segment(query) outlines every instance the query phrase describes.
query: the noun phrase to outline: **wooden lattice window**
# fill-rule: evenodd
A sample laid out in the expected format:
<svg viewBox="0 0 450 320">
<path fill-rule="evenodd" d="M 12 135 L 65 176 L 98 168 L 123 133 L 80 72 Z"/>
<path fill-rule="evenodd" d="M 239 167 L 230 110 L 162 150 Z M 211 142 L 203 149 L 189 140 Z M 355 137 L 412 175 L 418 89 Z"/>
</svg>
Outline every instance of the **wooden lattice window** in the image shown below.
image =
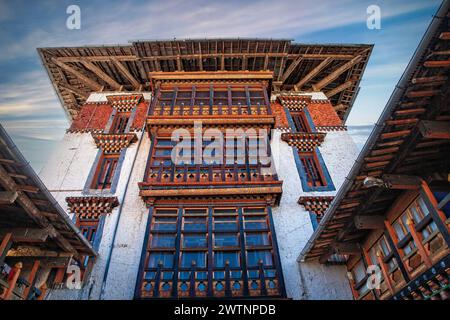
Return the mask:
<svg viewBox="0 0 450 320">
<path fill-rule="evenodd" d="M 78 227 L 85 238 L 92 244 L 94 243 L 95 237 L 97 233 L 99 220 L 97 219 L 93 219 L 91 220 L 79 220 L 78 225 Z M 87 268 L 90 258 L 86 256 L 82 258 L 82 262 L 83 268 Z"/>
<path fill-rule="evenodd" d="M 116 173 L 119 160 L 119 155 L 107 155 L 103 154 L 99 162 L 96 172 L 94 176 L 93 182 L 91 187 L 94 189 L 110 189 L 111 187 L 114 176 Z"/>
<path fill-rule="evenodd" d="M 305 176 L 306 182 L 309 187 L 320 187 L 328 185 L 325 178 L 320 164 L 316 155 L 315 152 L 305 152 L 299 151 L 299 157 Z"/>
<path fill-rule="evenodd" d="M 125 133 L 129 119 L 130 115 L 129 113 L 117 113 L 114 117 L 114 118 L 110 131 L 111 134 L 118 134 Z"/>
<path fill-rule="evenodd" d="M 261 86 L 253 85 L 244 86 L 238 85 L 233 85 L 227 86 L 216 84 L 207 84 L 198 86 L 186 86 L 174 87 L 166 86 L 160 89 L 159 94 L 156 98 L 155 108 L 151 113 L 158 115 L 167 115 L 206 114 L 210 115 L 219 114 L 268 114 L 269 112 L 267 97 L 264 92 L 265 88 Z"/>
<path fill-rule="evenodd" d="M 309 124 L 308 123 L 305 113 L 302 111 L 300 112 L 292 112 L 290 113 L 295 127 L 294 129 L 298 132 L 310 132 L 312 131 Z"/>
<path fill-rule="evenodd" d="M 269 215 L 266 207 L 219 207 L 155 208 L 153 211 L 144 260 L 140 287 L 141 297 L 205 297 L 282 295 L 279 284 L 279 276 L 281 271 L 276 265 L 277 258 L 273 246 Z"/>
</svg>

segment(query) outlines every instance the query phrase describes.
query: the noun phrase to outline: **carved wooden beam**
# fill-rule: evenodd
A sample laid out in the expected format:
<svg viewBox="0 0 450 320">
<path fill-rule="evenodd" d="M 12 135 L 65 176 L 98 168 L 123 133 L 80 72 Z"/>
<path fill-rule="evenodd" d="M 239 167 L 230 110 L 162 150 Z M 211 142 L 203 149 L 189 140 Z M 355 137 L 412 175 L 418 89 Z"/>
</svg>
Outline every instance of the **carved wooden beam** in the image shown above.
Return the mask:
<svg viewBox="0 0 450 320">
<path fill-rule="evenodd" d="M 385 187 L 389 189 L 410 190 L 415 190 L 419 188 L 422 182 L 421 178 L 417 176 L 401 175 L 389 174 L 385 174 L 380 178 L 382 179 L 384 183 L 384 187 Z"/>
<path fill-rule="evenodd" d="M 361 248 L 358 243 L 336 243 L 332 245 L 332 247 L 336 254 L 350 254 L 348 255 L 358 254 L 361 252 Z"/>
<path fill-rule="evenodd" d="M 372 229 L 383 229 L 384 227 L 384 222 L 385 218 L 383 216 L 379 216 L 373 215 L 372 216 L 368 215 L 358 215 L 354 217 L 354 221 L 356 228 L 361 230 Z"/>
<path fill-rule="evenodd" d="M 421 133 L 424 138 L 439 139 L 450 139 L 450 123 L 447 121 L 431 121 L 423 120 L 419 122 L 419 129 Z"/>
<path fill-rule="evenodd" d="M 325 93 L 325 96 L 326 94 L 327 98 L 330 98 L 339 93 L 351 87 L 353 84 L 354 83 L 353 80 L 349 80 L 333 89 Z"/>
<path fill-rule="evenodd" d="M 319 91 L 324 87 L 333 81 L 346 71 L 358 63 L 362 60 L 362 56 L 358 55 L 351 60 L 340 66 L 327 76 L 314 85 L 313 84 L 313 88 L 315 91 Z"/>
<path fill-rule="evenodd" d="M 138 89 L 140 85 L 140 82 L 135 79 L 135 78 L 125 66 L 119 60 L 114 57 L 112 57 L 111 60 L 121 73 L 128 79 L 135 89 Z"/>
<path fill-rule="evenodd" d="M 17 192 L 9 191 L 4 191 L 0 192 L 0 204 L 10 204 L 14 203 L 18 195 Z"/>
<path fill-rule="evenodd" d="M 74 68 L 62 62 L 55 58 L 52 58 L 52 62 L 54 63 L 62 69 L 74 75 L 88 86 L 95 91 L 100 91 L 104 87 L 98 83 L 87 76 L 74 69 Z"/>
<path fill-rule="evenodd" d="M 9 250 L 8 255 L 8 257 L 72 257 L 73 255 L 72 253 L 66 252 L 58 252 L 50 250 L 47 250 L 43 248 L 35 246 L 18 246 L 17 248 Z"/>
<path fill-rule="evenodd" d="M 294 90 L 299 91 L 302 87 L 305 84 L 317 75 L 327 66 L 328 66 L 331 61 L 334 59 L 330 57 L 326 57 L 322 62 L 309 72 L 306 76 L 301 79 L 300 79 L 298 83 L 294 85 Z"/>
<path fill-rule="evenodd" d="M 112 78 L 98 67 L 91 62 L 89 61 L 82 61 L 83 65 L 101 79 L 107 83 L 116 90 L 120 90 L 121 86 L 121 85 Z"/>
<path fill-rule="evenodd" d="M 0 233 L 0 238 L 6 235 L 4 234 L 11 233 L 12 235 L 12 242 L 45 242 L 50 235 L 50 229 L 46 228 L 42 229 L 38 228 L 14 228 L 12 229 L 2 229 Z"/>
</svg>

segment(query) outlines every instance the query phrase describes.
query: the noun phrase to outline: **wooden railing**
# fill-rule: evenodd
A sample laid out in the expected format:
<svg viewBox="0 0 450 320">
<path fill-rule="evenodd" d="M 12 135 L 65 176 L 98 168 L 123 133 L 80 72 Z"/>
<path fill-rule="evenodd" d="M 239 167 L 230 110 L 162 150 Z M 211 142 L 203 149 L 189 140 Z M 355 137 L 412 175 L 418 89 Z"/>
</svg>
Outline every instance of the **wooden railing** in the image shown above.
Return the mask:
<svg viewBox="0 0 450 320">
<path fill-rule="evenodd" d="M 181 183 L 186 184 L 210 183 L 212 184 L 219 183 L 254 182 L 275 181 L 278 179 L 275 173 L 270 172 L 270 168 L 262 166 L 261 164 L 255 165 L 212 165 L 207 166 L 203 165 L 194 165 L 176 166 L 174 165 L 166 166 L 162 165 L 156 166 L 149 166 L 146 178 L 144 183 L 151 184 Z"/>
<path fill-rule="evenodd" d="M 246 105 L 216 105 L 212 106 L 208 105 L 182 106 L 174 106 L 158 104 L 151 109 L 149 115 L 152 116 L 213 116 L 224 115 L 228 116 L 235 115 L 270 115 L 272 110 L 266 105 L 254 105 L 250 106 Z"/>
<path fill-rule="evenodd" d="M 141 285 L 140 298 L 168 298 L 177 297 L 181 298 L 216 297 L 230 297 L 261 296 L 261 297 L 280 296 L 279 285 L 277 275 L 275 269 L 264 266 L 260 260 L 258 266 L 246 268 L 256 276 L 251 277 L 243 274 L 247 271 L 240 268 L 231 268 L 228 261 L 223 268 L 213 268 L 209 277 L 207 274 L 208 270 L 205 268 L 197 268 L 196 264 L 193 262 L 190 268 L 186 269 L 179 268 L 178 271 L 163 268 L 162 263 L 158 264 L 157 269 L 146 269 L 146 272 L 153 271 L 154 275 L 152 279 L 144 279 Z M 223 274 L 219 277 L 214 277 L 215 274 Z"/>
</svg>

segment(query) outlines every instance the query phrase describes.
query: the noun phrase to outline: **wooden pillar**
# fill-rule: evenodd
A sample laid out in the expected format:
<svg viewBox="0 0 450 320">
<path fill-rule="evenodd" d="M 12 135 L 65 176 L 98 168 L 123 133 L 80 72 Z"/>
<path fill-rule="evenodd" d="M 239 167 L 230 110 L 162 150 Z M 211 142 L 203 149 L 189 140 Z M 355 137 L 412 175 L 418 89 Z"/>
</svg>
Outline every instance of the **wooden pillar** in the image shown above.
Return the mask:
<svg viewBox="0 0 450 320">
<path fill-rule="evenodd" d="M 380 251 L 377 251 L 376 255 L 377 255 L 378 264 L 380 265 L 381 270 L 383 274 L 384 279 L 386 282 L 388 286 L 389 290 L 391 294 L 394 294 L 394 289 L 390 278 L 386 266 L 383 261 L 382 254 Z"/>
<path fill-rule="evenodd" d="M 349 282 L 350 288 L 352 292 L 353 297 L 356 301 L 358 299 L 359 295 L 356 289 L 355 288 L 355 282 L 352 275 L 351 271 L 347 271 L 347 277 Z"/>
<path fill-rule="evenodd" d="M 48 288 L 47 289 L 47 285 L 45 281 L 44 284 L 39 288 L 41 292 L 41 294 L 38 298 L 37 300 L 44 300 L 45 295 Z"/>
<path fill-rule="evenodd" d="M 415 229 L 415 225 L 414 222 L 411 217 L 408 217 L 407 222 L 408 228 L 409 226 L 410 233 L 414 241 L 419 253 L 423 260 L 426 266 L 429 268 L 432 266 L 432 263 L 428 256 L 424 247 L 422 243 L 420 235 L 419 235 Z"/>
<path fill-rule="evenodd" d="M 13 272 L 12 278 L 8 280 L 9 287 L 2 297 L 5 300 L 10 300 L 11 297 L 14 289 L 15 289 L 16 284 L 21 272 L 21 270 L 23 266 L 21 262 L 19 262 L 15 264 L 15 265 L 12 272 Z"/>
<path fill-rule="evenodd" d="M 439 209 L 438 204 L 431 190 L 428 185 L 425 181 L 422 181 L 422 189 L 431 203 L 432 205 L 435 209 L 436 210 L 439 217 L 445 225 L 447 219 L 443 211 Z"/>
<path fill-rule="evenodd" d="M 0 244 L 0 263 L 2 263 L 4 259 L 3 257 L 6 255 L 6 252 L 9 246 L 10 240 L 11 242 L 12 233 L 7 233 L 4 237 L 1 243 Z"/>
<path fill-rule="evenodd" d="M 27 301 L 29 293 L 32 287 L 34 287 L 35 282 L 35 278 L 40 265 L 40 261 L 39 260 L 35 260 L 32 267 L 31 271 L 28 277 L 28 281 L 30 285 L 24 290 L 23 296 Z"/>
</svg>

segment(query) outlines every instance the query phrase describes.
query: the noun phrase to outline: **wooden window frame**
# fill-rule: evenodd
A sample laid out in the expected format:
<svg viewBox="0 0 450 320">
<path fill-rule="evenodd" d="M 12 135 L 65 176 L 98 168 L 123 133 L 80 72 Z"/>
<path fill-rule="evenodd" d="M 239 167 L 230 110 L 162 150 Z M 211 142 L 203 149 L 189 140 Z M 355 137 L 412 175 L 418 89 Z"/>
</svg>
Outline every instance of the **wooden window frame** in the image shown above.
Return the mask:
<svg viewBox="0 0 450 320">
<path fill-rule="evenodd" d="M 108 190 L 112 187 L 114 180 L 116 174 L 118 174 L 119 161 L 120 155 L 118 154 L 102 154 L 99 160 L 91 185 L 91 189 L 104 190 Z"/>
<path fill-rule="evenodd" d="M 117 112 L 114 116 L 109 132 L 111 134 L 122 134 L 128 132 L 127 128 L 130 121 L 131 113 L 129 112 Z"/>
<path fill-rule="evenodd" d="M 298 151 L 299 160 L 305 174 L 306 182 L 309 188 L 313 189 L 315 188 L 326 187 L 328 186 L 328 182 L 326 178 L 321 165 L 318 159 L 317 153 L 314 151 Z M 317 179 L 313 178 L 317 175 Z M 311 161 L 313 163 L 307 163 Z"/>
</svg>

